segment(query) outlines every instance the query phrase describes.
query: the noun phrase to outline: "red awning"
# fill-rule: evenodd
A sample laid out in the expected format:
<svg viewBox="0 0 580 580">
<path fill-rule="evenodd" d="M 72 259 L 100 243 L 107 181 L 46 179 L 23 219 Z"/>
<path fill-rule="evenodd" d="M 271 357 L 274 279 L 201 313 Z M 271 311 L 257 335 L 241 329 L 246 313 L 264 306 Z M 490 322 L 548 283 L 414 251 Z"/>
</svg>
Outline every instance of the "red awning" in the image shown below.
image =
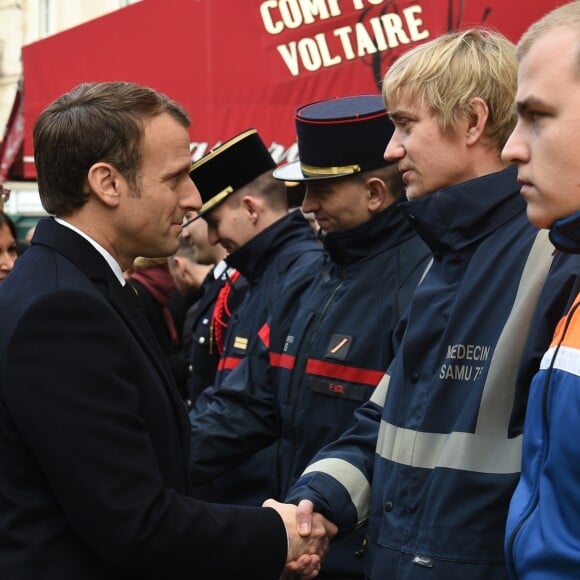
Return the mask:
<svg viewBox="0 0 580 580">
<path fill-rule="evenodd" d="M 3 140 L 0 145 L 0 175 L 4 181 L 10 178 L 15 178 L 22 177 L 22 157 L 25 126 L 25 119 L 23 109 L 22 93 L 18 89 L 13 105 L 6 128 Z"/>
<path fill-rule="evenodd" d="M 25 114 L 24 157 L 24 177 L 34 179 L 32 132 L 33 121 L 47 104 L 79 83 L 86 81 L 128 80 L 152 86 L 182 103 L 190 112 L 193 123 L 191 131 L 192 153 L 195 160 L 220 142 L 251 127 L 257 128 L 279 162 L 296 156 L 293 114 L 297 106 L 328 97 L 380 92 L 380 80 L 390 63 L 403 51 L 448 30 L 486 24 L 516 41 L 526 27 L 561 0 L 521 3 L 502 0 L 320 0 L 314 3 L 295 0 L 250 0 L 226 2 L 206 0 L 143 0 L 102 17 L 24 47 L 23 52 Z"/>
</svg>

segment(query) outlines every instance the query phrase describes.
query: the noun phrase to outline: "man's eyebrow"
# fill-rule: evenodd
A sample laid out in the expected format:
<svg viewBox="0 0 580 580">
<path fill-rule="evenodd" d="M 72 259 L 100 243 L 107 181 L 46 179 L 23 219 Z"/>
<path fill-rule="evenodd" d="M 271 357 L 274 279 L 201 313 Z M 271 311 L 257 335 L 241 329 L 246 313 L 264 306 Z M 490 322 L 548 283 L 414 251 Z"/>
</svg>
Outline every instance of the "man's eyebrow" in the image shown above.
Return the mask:
<svg viewBox="0 0 580 580">
<path fill-rule="evenodd" d="M 190 166 L 185 167 L 187 166 L 183 165 L 185 166 L 175 168 L 175 169 L 169 171 L 166 175 L 166 179 L 171 179 L 180 177 L 184 175 L 190 171 Z"/>
<path fill-rule="evenodd" d="M 408 119 L 412 119 L 416 118 L 416 114 L 413 110 L 409 109 L 396 109 L 388 112 L 389 117 L 393 120 Z"/>
<path fill-rule="evenodd" d="M 524 114 L 530 110 L 530 109 L 538 107 L 543 108 L 547 108 L 548 106 L 545 102 L 540 99 L 536 97 L 530 96 L 516 102 L 516 110 L 518 114 Z"/>
</svg>

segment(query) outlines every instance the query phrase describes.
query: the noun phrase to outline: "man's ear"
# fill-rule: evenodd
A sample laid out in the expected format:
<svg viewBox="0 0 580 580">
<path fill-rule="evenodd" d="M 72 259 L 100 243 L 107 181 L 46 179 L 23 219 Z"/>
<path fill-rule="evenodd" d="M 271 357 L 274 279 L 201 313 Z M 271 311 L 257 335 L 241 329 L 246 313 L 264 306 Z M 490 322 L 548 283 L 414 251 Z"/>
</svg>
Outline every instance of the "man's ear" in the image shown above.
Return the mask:
<svg viewBox="0 0 580 580">
<path fill-rule="evenodd" d="M 110 164 L 103 162 L 99 162 L 92 165 L 88 171 L 87 180 L 89 189 L 106 205 L 112 207 L 116 207 L 120 200 L 120 188 L 124 180 L 117 170 Z"/>
<path fill-rule="evenodd" d="M 241 200 L 242 205 L 250 219 L 250 221 L 254 224 L 256 223 L 262 210 L 262 207 L 259 201 L 259 199 L 252 196 L 246 195 Z"/>
<path fill-rule="evenodd" d="M 466 141 L 467 145 L 472 145 L 480 140 L 484 133 L 486 124 L 489 117 L 489 109 L 487 103 L 479 97 L 475 97 L 470 100 L 466 114 L 467 121 L 466 134 Z"/>
<path fill-rule="evenodd" d="M 191 277 L 187 268 L 185 259 L 179 256 L 174 256 L 170 258 L 172 267 L 169 271 L 172 271 L 172 275 L 176 278 L 182 281 L 190 281 Z"/>
<path fill-rule="evenodd" d="M 384 181 L 378 177 L 371 177 L 366 180 L 367 196 L 367 206 L 369 211 L 373 214 L 377 213 L 382 210 L 385 206 L 386 199 L 388 195 L 387 187 Z"/>
<path fill-rule="evenodd" d="M 180 256 L 171 256 L 169 259 L 171 263 L 171 269 L 178 271 L 183 268 L 183 264 L 182 259 Z"/>
</svg>

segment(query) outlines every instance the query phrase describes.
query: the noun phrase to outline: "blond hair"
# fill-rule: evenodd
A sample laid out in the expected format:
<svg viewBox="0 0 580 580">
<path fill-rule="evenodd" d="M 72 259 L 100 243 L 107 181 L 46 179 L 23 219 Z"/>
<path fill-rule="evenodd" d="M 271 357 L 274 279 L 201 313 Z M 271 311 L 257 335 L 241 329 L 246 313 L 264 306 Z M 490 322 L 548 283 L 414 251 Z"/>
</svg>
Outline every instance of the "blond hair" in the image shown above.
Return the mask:
<svg viewBox="0 0 580 580">
<path fill-rule="evenodd" d="M 516 55 L 520 62 L 528 52 L 534 43 L 541 37 L 557 28 L 569 28 L 578 32 L 578 40 L 580 41 L 580 1 L 574 0 L 551 11 L 531 25 L 522 36 L 517 46 Z M 580 76 L 580 42 L 578 42 L 575 47 L 578 67 L 576 73 Z"/>
<path fill-rule="evenodd" d="M 445 34 L 404 53 L 390 68 L 384 77 L 382 93 L 388 111 L 404 97 L 419 101 L 423 105 L 428 107 L 438 118 L 441 129 L 447 133 L 456 128 L 460 120 L 470 113 L 470 101 L 479 96 L 489 107 L 489 116 L 485 130 L 485 139 L 501 150 L 515 126 L 516 118 L 514 106 L 517 82 L 517 63 L 514 44 L 497 32 L 480 28 Z"/>
</svg>

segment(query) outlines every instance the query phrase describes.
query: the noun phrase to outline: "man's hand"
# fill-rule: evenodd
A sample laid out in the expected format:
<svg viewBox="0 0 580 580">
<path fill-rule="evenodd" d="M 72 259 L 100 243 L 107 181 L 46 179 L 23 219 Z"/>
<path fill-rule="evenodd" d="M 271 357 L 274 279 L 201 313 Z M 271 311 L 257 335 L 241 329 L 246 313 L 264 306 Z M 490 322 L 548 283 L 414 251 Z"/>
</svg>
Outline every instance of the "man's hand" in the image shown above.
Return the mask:
<svg viewBox="0 0 580 580">
<path fill-rule="evenodd" d="M 288 534 L 289 547 L 286 565 L 286 570 L 297 574 L 303 578 L 313 578 L 318 575 L 322 559 L 328 550 L 330 541 L 337 533 L 337 527 L 321 515 L 312 511 L 307 515 L 302 516 L 308 518 L 308 534 L 298 530 L 298 509 L 296 505 L 280 503 L 268 498 L 263 504 L 264 507 L 270 507 L 276 510 L 282 518 Z M 306 507 L 303 512 L 308 512 Z"/>
<path fill-rule="evenodd" d="M 296 513 L 297 521 L 298 531 L 301 536 L 308 536 L 312 529 L 314 513 L 314 506 L 311 500 L 301 500 L 297 507 L 297 515 Z"/>
</svg>

